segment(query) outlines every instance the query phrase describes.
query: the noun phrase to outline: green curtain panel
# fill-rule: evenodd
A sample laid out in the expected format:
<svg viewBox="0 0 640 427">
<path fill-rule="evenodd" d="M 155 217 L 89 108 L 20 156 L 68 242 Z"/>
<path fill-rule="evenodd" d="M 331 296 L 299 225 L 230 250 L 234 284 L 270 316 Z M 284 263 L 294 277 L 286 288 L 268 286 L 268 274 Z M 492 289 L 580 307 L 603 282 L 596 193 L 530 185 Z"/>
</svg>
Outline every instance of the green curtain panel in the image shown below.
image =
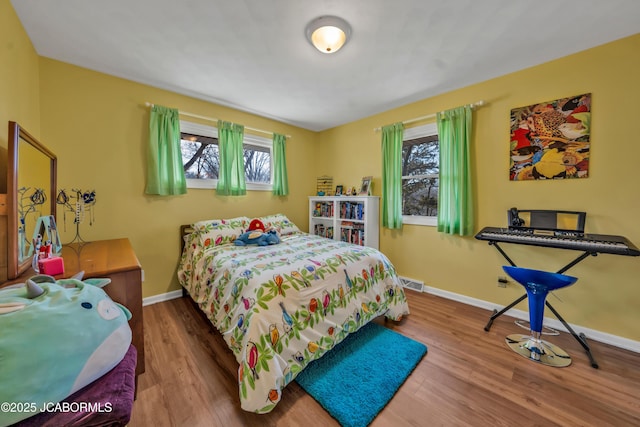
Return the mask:
<svg viewBox="0 0 640 427">
<path fill-rule="evenodd" d="M 180 140 L 179 111 L 175 109 L 155 105 L 151 108 L 149 125 L 150 137 L 148 150 L 147 179 L 146 194 L 163 195 L 161 196 L 183 194 L 187 193 L 185 175 L 183 167 Z"/>
<path fill-rule="evenodd" d="M 436 114 L 440 148 L 440 173 L 437 230 L 444 233 L 465 236 L 473 234 L 473 197 L 471 177 L 470 143 L 472 128 L 472 108 L 468 106 L 463 106 Z"/>
<path fill-rule="evenodd" d="M 274 173 L 273 194 L 279 196 L 285 196 L 289 194 L 286 160 L 286 136 L 284 135 L 274 133 L 273 138 Z"/>
<path fill-rule="evenodd" d="M 391 229 L 397 229 L 402 228 L 402 157 L 403 137 L 404 127 L 402 122 L 382 127 L 382 158 L 383 162 L 382 169 L 382 226 Z"/>
<path fill-rule="evenodd" d="M 223 195 L 237 196 L 246 194 L 243 142 L 244 126 L 228 122 L 218 121 L 218 133 L 219 155 L 220 167 L 216 190 L 218 194 Z"/>
</svg>

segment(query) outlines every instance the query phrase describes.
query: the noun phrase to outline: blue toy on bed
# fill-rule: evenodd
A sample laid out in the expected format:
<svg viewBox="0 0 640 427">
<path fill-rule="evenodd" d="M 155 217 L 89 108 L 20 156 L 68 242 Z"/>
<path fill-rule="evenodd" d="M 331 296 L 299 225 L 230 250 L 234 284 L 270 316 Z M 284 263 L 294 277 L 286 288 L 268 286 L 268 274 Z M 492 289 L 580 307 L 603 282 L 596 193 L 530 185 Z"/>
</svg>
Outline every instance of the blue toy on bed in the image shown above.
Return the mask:
<svg viewBox="0 0 640 427">
<path fill-rule="evenodd" d="M 235 241 L 235 245 L 239 246 L 252 245 L 264 246 L 276 244 L 280 243 L 280 240 L 275 230 L 271 230 L 266 232 L 263 232 L 259 230 L 255 230 L 246 232 L 239 236 Z"/>
<path fill-rule="evenodd" d="M 235 241 L 235 245 L 240 246 L 251 245 L 266 246 L 280 243 L 280 239 L 276 230 L 272 228 L 266 230 L 263 222 L 258 219 L 251 220 L 251 222 L 246 232 L 240 235 Z"/>
<path fill-rule="evenodd" d="M 131 330 L 128 324 L 131 314 L 125 307 L 113 302 L 101 288 L 109 283 L 111 279 L 89 279 L 82 281 L 76 278 L 57 280 L 50 276 L 39 275 L 27 280 L 26 284 L 15 285 L 0 290 L 0 402 L 8 402 L 8 410 L 0 410 L 0 426 L 9 425 L 36 414 L 46 407 L 62 400 L 107 373 L 122 360 L 131 343 Z"/>
</svg>

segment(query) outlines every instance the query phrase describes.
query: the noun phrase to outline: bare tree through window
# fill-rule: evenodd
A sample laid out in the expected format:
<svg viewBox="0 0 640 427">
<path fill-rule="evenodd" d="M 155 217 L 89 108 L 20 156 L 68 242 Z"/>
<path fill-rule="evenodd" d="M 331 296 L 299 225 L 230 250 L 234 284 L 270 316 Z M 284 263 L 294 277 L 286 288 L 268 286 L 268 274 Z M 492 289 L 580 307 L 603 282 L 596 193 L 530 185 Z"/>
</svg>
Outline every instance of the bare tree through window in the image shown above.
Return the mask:
<svg viewBox="0 0 640 427">
<path fill-rule="evenodd" d="M 403 215 L 420 216 L 437 216 L 438 203 L 439 167 L 439 143 L 437 134 L 403 141 L 402 162 L 402 202 Z"/>
<path fill-rule="evenodd" d="M 218 138 L 209 136 L 204 136 L 186 132 L 181 132 L 181 151 L 186 179 L 218 179 L 220 166 L 219 157 Z M 247 183 L 271 184 L 271 148 L 266 146 L 243 143 L 243 157 L 245 172 L 245 179 Z"/>
<path fill-rule="evenodd" d="M 271 158 L 269 148 L 245 144 L 244 150 L 245 178 L 247 182 L 252 182 L 269 183 L 271 178 Z"/>
<path fill-rule="evenodd" d="M 217 179 L 219 171 L 219 158 L 217 140 L 216 138 L 202 136 L 184 133 L 181 133 L 181 149 L 185 174 L 187 179 Z"/>
</svg>

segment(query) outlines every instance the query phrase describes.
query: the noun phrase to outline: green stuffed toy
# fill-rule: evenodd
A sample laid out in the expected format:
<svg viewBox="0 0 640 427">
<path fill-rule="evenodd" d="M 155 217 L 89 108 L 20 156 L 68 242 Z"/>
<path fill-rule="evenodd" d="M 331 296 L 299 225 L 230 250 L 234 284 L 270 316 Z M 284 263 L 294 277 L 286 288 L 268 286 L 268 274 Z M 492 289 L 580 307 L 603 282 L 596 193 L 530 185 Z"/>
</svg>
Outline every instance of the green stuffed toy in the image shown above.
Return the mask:
<svg viewBox="0 0 640 427">
<path fill-rule="evenodd" d="M 0 402 L 10 405 L 0 411 L 0 426 L 7 426 L 41 412 L 46 405 L 59 402 L 107 373 L 123 359 L 131 344 L 131 330 L 128 324 L 131 314 L 127 308 L 113 302 L 101 288 L 109 283 L 111 279 L 89 279 L 82 281 L 77 278 L 56 280 L 52 276 L 40 275 L 28 279 L 26 283 L 10 286 L 0 290 Z"/>
<path fill-rule="evenodd" d="M 248 227 L 248 231 L 240 235 L 235 241 L 235 246 L 242 246 L 251 245 L 266 246 L 280 243 L 280 239 L 275 229 L 266 230 L 264 225 L 259 219 L 253 219 Z"/>
</svg>

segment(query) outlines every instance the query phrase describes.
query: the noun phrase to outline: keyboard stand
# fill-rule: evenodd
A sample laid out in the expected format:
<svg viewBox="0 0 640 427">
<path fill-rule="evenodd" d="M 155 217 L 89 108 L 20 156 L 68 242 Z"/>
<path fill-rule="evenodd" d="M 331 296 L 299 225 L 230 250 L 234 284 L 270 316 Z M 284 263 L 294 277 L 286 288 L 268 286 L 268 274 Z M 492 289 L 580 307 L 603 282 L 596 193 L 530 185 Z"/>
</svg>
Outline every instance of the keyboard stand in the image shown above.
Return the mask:
<svg viewBox="0 0 640 427">
<path fill-rule="evenodd" d="M 552 312 L 556 317 L 579 343 L 585 351 L 590 361 L 591 366 L 597 369 L 599 366 L 593 356 L 590 348 L 586 340 L 584 333 L 577 334 L 572 328 L 547 300 L 545 304 Z M 510 304 L 499 311 L 494 309 L 492 314 L 488 322 L 484 328 L 484 330 L 488 332 L 492 325 L 494 320 L 527 298 L 527 293 L 515 300 Z M 586 251 L 556 272 L 561 274 L 574 266 L 589 256 L 598 256 L 597 252 Z M 510 258 L 499 245 L 498 242 L 492 241 L 488 241 L 489 245 L 495 247 L 511 266 L 518 267 Z"/>
</svg>

